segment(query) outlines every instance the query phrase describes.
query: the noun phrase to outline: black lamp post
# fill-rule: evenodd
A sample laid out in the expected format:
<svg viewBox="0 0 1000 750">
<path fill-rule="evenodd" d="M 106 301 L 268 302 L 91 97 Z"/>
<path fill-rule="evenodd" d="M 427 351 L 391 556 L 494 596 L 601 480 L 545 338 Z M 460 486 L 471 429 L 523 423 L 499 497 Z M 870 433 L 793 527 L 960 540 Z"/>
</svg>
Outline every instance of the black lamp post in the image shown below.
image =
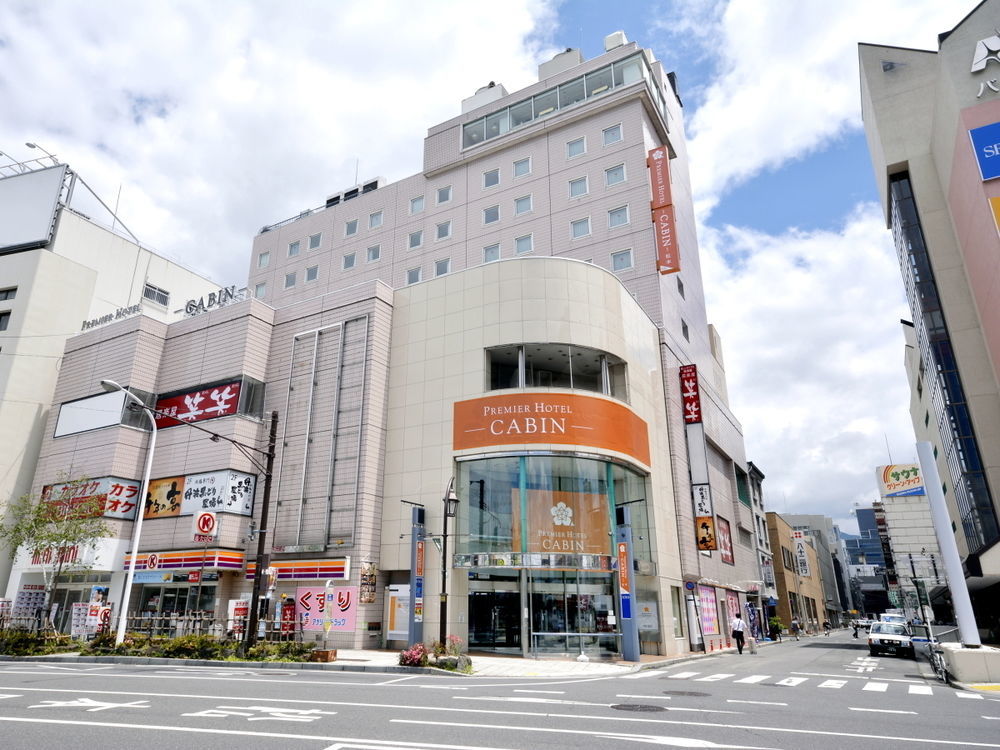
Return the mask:
<svg viewBox="0 0 1000 750">
<path fill-rule="evenodd" d="M 459 500 L 454 489 L 454 476 L 449 483 L 443 498 L 444 509 L 442 541 L 441 582 L 440 605 L 440 642 L 443 647 L 447 637 L 447 574 L 449 565 L 448 558 L 448 519 L 456 517 Z"/>
</svg>

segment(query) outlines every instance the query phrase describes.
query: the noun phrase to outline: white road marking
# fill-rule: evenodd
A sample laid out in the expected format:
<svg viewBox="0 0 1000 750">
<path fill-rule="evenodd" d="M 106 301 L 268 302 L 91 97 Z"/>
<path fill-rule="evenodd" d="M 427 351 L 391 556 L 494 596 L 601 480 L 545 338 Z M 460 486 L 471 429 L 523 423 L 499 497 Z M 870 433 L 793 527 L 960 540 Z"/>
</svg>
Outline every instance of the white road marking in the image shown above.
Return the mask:
<svg viewBox="0 0 1000 750">
<path fill-rule="evenodd" d="M 956 696 L 960 698 L 980 700 L 984 700 L 984 696 L 977 694 L 970 693 L 961 691 L 956 691 Z"/>
<path fill-rule="evenodd" d="M 1000 717 L 994 716 L 987 716 L 983 715 L 981 718 L 989 720 L 1000 720 Z"/>
<path fill-rule="evenodd" d="M 619 694 L 614 697 L 618 698 L 622 698 L 652 700 L 670 700 L 673 699 L 669 696 L 643 695 L 627 694 Z"/>
<path fill-rule="evenodd" d="M 621 676 L 621 679 L 642 679 L 652 677 L 658 675 L 658 670 L 654 670 L 645 670 L 635 673 Z"/>
<path fill-rule="evenodd" d="M 914 715 L 918 712 L 912 711 L 866 708 L 849 707 L 849 710 L 855 711 L 866 712 L 891 713 L 892 714 L 912 714 Z"/>
<path fill-rule="evenodd" d="M 669 679 L 684 679 L 695 676 L 701 673 L 697 672 L 680 672 L 678 673 L 669 675 Z"/>
<path fill-rule="evenodd" d="M 734 683 L 741 683 L 752 684 L 761 682 L 766 679 L 770 678 L 770 675 L 754 675 L 743 678 L 734 681 Z"/>
<path fill-rule="evenodd" d="M 862 689 L 865 691 L 886 692 L 888 687 L 888 683 L 882 682 L 869 682 L 864 685 Z"/>
<path fill-rule="evenodd" d="M 818 685 L 819 688 L 825 688 L 838 689 L 842 687 L 847 684 L 847 680 L 826 680 Z"/>
<path fill-rule="evenodd" d="M 417 675 L 412 675 L 384 681 L 374 684 L 379 685 L 389 685 L 410 680 L 417 679 Z"/>
<path fill-rule="evenodd" d="M 782 702 L 772 702 L 762 701 L 744 700 L 728 699 L 726 703 L 735 703 L 746 704 L 763 705 L 786 706 L 789 704 Z"/>
<path fill-rule="evenodd" d="M 797 671 L 793 671 L 789 674 L 816 677 L 827 677 L 853 680 L 870 680 L 872 677 L 836 674 L 818 673 L 810 673 Z M 923 680 L 913 679 L 902 679 L 884 678 L 880 677 L 879 680 L 892 683 L 894 682 L 923 684 Z"/>
<path fill-rule="evenodd" d="M 734 674 L 726 673 L 719 673 L 711 675 L 705 677 L 699 678 L 694 681 L 719 681 L 735 676 Z"/>
<path fill-rule="evenodd" d="M 908 693 L 911 694 L 928 695 L 932 695 L 933 691 L 931 687 L 927 685 L 908 685 Z"/>
<path fill-rule="evenodd" d="M 23 697 L 22 695 L 18 694 L 0 694 L 0 699 L 10 698 L 17 697 Z"/>
<path fill-rule="evenodd" d="M 780 680 L 776 684 L 780 685 L 793 686 L 797 686 L 807 681 L 807 678 L 801 677 L 791 677 Z"/>
<path fill-rule="evenodd" d="M 430 689 L 453 690 L 467 690 L 467 687 L 458 686 L 436 685 L 417 685 L 418 688 Z"/>
<path fill-rule="evenodd" d="M 519 693 L 531 693 L 554 694 L 565 694 L 566 691 L 556 691 L 536 690 L 520 689 L 516 689 L 512 692 Z"/>
</svg>

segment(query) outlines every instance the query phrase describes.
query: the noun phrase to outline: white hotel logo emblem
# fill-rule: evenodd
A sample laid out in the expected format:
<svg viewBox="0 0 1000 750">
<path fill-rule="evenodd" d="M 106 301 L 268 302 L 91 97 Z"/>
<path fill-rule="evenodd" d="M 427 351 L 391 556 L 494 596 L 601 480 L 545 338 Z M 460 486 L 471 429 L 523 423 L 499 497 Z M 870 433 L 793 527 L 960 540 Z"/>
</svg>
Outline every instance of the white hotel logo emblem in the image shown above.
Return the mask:
<svg viewBox="0 0 1000 750">
<path fill-rule="evenodd" d="M 981 71 L 985 69 L 989 61 L 1000 63 L 1000 34 L 995 35 L 977 42 L 973 58 L 971 69 L 973 73 Z"/>
<path fill-rule="evenodd" d="M 564 502 L 560 502 L 551 508 L 550 512 L 553 518 L 553 524 L 556 526 L 573 526 L 573 507 L 567 506 Z"/>
</svg>

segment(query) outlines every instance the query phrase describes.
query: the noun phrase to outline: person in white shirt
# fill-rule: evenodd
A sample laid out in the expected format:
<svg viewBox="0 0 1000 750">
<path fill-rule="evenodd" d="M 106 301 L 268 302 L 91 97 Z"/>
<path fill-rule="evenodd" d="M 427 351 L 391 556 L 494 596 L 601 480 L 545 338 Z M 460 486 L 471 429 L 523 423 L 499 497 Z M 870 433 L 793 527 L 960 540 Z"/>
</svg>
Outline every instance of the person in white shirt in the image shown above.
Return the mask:
<svg viewBox="0 0 1000 750">
<path fill-rule="evenodd" d="M 746 626 L 738 611 L 731 621 L 730 625 L 733 639 L 735 640 L 739 654 L 743 654 L 744 642 L 744 632 Z"/>
</svg>

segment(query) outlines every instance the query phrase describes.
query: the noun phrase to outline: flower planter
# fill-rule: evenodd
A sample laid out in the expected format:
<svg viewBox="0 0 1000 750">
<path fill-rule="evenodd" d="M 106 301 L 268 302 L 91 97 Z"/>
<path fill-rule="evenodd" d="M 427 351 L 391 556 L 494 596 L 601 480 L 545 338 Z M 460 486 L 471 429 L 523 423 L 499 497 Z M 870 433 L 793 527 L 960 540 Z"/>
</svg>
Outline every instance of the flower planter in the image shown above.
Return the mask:
<svg viewBox="0 0 1000 750">
<path fill-rule="evenodd" d="M 337 660 L 337 649 L 325 649 L 323 650 L 313 650 L 309 656 L 309 662 L 332 662 Z"/>
</svg>

